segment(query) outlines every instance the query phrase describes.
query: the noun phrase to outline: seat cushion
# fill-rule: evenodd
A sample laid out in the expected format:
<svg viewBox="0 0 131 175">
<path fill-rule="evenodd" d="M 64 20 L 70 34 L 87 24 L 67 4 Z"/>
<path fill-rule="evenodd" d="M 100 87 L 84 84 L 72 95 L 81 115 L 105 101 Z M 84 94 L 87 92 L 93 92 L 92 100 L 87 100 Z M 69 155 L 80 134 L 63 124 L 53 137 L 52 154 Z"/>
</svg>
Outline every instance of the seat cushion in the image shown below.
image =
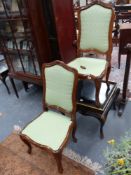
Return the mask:
<svg viewBox="0 0 131 175">
<path fill-rule="evenodd" d="M 82 57 L 78 58 L 74 60 L 67 64 L 70 66 L 76 69 L 77 69 L 78 73 L 84 75 L 92 75 L 96 76 L 96 77 L 101 75 L 102 72 L 106 69 L 107 61 L 103 59 L 86 57 Z"/>
<path fill-rule="evenodd" d="M 67 133 L 72 122 L 70 118 L 59 113 L 57 113 L 52 111 L 48 111 L 41 114 L 41 115 L 26 126 L 22 132 L 22 134 L 23 134 L 29 137 L 30 139 L 39 144 L 44 145 L 49 147 L 55 151 L 57 151 L 65 139 L 67 135 Z"/>
</svg>

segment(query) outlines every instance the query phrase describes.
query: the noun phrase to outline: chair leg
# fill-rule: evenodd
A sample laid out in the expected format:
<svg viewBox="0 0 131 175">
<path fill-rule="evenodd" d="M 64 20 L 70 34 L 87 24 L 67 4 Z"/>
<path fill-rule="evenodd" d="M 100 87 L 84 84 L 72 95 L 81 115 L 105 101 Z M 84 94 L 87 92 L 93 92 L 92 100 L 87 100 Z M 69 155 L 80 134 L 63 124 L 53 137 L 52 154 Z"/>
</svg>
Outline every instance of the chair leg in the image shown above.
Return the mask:
<svg viewBox="0 0 131 175">
<path fill-rule="evenodd" d="M 20 135 L 21 140 L 28 146 L 28 151 L 27 151 L 30 155 L 32 152 L 32 147 L 30 143 L 28 143 L 30 142 L 26 140 L 28 139 L 26 139 L 22 136 Z"/>
<path fill-rule="evenodd" d="M 28 83 L 24 81 L 22 81 L 25 91 L 27 92 L 29 88 L 28 85 Z"/>
<path fill-rule="evenodd" d="M 19 98 L 19 96 L 14 82 L 13 78 L 10 77 L 10 81 L 14 90 L 15 93 L 17 98 Z"/>
<path fill-rule="evenodd" d="M 103 128 L 106 121 L 109 110 L 108 112 L 107 110 L 106 114 L 102 115 L 99 121 L 100 121 L 100 138 L 103 139 L 104 137 L 104 135 Z"/>
<path fill-rule="evenodd" d="M 107 87 L 106 96 L 107 96 L 110 89 L 110 85 L 108 81 L 111 69 L 111 66 L 108 66 L 106 76 L 106 81 Z"/>
<path fill-rule="evenodd" d="M 118 59 L 118 69 L 120 69 L 121 59 L 121 55 L 119 50 Z"/>
<path fill-rule="evenodd" d="M 55 159 L 57 164 L 58 171 L 59 173 L 63 173 L 62 161 L 61 163 L 62 159 L 62 153 L 60 152 L 58 153 L 53 153 Z"/>
<path fill-rule="evenodd" d="M 72 132 L 72 137 L 74 142 L 76 143 L 77 141 L 77 139 L 75 135 L 77 126 L 77 124 L 78 123 L 74 122 L 74 126 Z"/>
<path fill-rule="evenodd" d="M 100 105 L 99 98 L 99 94 L 101 85 L 101 81 L 99 79 L 95 79 L 96 92 L 95 96 L 96 102 L 96 106 L 99 107 Z"/>
<path fill-rule="evenodd" d="M 103 127 L 105 122 L 102 120 L 100 122 L 100 138 L 103 139 L 104 137 Z"/>
<path fill-rule="evenodd" d="M 9 87 L 8 87 L 6 82 L 6 78 L 3 78 L 2 81 L 5 86 L 7 90 L 8 94 L 10 94 L 10 92 Z"/>
</svg>

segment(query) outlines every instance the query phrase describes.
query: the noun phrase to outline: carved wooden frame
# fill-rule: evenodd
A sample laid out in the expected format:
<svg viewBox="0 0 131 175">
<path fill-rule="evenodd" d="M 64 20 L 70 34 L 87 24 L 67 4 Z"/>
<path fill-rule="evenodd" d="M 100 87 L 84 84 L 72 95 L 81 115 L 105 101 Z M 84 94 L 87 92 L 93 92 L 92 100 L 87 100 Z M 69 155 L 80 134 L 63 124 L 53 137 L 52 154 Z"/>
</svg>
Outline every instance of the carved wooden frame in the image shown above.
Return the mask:
<svg viewBox="0 0 131 175">
<path fill-rule="evenodd" d="M 113 24 L 115 17 L 115 15 L 114 10 L 113 10 L 111 5 L 110 4 L 106 4 L 102 2 L 96 1 L 95 1 L 91 3 L 85 7 L 81 8 L 78 9 L 78 28 L 79 34 L 78 32 L 77 49 L 77 57 L 79 57 L 82 51 L 84 53 L 89 52 L 93 52 L 101 54 L 105 54 L 106 56 L 107 63 L 104 71 L 98 76 L 82 74 L 79 73 L 79 78 L 82 79 L 90 79 L 94 80 L 96 87 L 96 96 L 95 94 L 96 100 L 96 106 L 100 107 L 98 106 L 100 105 L 99 102 L 99 94 L 101 83 L 101 81 L 106 74 L 106 81 L 108 86 L 108 80 L 111 68 L 111 61 L 112 45 L 112 34 Z M 109 28 L 109 32 L 108 36 L 109 46 L 108 50 L 106 52 L 102 52 L 96 49 L 88 49 L 84 50 L 80 49 L 80 45 L 81 31 L 81 24 L 80 15 L 81 11 L 85 10 L 93 6 L 94 5 L 99 5 L 103 7 L 111 10 L 112 11 L 110 23 Z M 108 88 L 109 90 L 109 85 Z"/>
<path fill-rule="evenodd" d="M 31 154 L 32 148 L 31 144 L 35 145 L 35 146 L 39 147 L 44 150 L 45 150 L 53 155 L 56 160 L 58 168 L 58 170 L 61 174 L 63 171 L 63 169 L 61 161 L 62 157 L 62 151 L 63 149 L 66 145 L 68 141 L 71 132 L 72 130 L 72 135 L 74 143 L 75 142 L 77 142 L 77 140 L 75 136 L 76 126 L 76 96 L 77 88 L 78 78 L 78 74 L 76 70 L 72 68 L 71 68 L 61 61 L 56 60 L 56 61 L 46 64 L 45 63 L 42 67 L 42 74 L 44 78 L 43 79 L 43 109 L 46 110 L 51 109 L 56 110 L 60 112 L 65 115 L 70 116 L 71 118 L 72 123 L 69 128 L 65 138 L 63 142 L 57 151 L 55 151 L 47 146 L 46 145 L 42 145 L 37 143 L 31 139 L 27 136 L 23 134 L 22 135 L 22 130 L 20 133 L 20 137 L 23 141 L 28 147 L 28 153 Z M 46 83 L 44 74 L 45 70 L 45 68 L 54 66 L 55 65 L 59 65 L 69 71 L 73 73 L 74 75 L 74 80 L 72 94 L 72 111 L 70 112 L 64 109 L 59 107 L 60 106 L 54 106 L 47 104 L 45 100 L 46 88 Z M 34 118 L 29 124 L 35 120 Z M 41 114 L 38 116 L 37 116 L 38 118 Z M 27 124 L 25 127 L 26 128 Z"/>
</svg>

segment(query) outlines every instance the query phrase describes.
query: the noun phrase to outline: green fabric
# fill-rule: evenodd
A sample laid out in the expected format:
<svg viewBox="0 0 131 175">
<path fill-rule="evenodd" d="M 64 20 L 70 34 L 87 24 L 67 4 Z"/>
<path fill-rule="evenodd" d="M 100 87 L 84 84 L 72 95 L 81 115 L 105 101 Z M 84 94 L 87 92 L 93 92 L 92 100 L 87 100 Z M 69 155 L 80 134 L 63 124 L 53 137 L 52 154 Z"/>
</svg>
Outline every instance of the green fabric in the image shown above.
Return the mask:
<svg viewBox="0 0 131 175">
<path fill-rule="evenodd" d="M 79 58 L 78 58 L 68 64 L 70 66 L 76 69 L 77 69 L 78 73 L 85 75 L 90 75 L 90 74 L 95 76 L 99 76 L 105 69 L 107 61 L 103 59 L 91 58 L 85 57 L 81 57 Z M 86 69 L 82 69 L 81 66 L 86 67 Z"/>
<path fill-rule="evenodd" d="M 74 80 L 74 74 L 71 72 L 70 72 L 62 67 L 58 65 L 57 65 L 49 68 L 47 68 L 45 69 L 46 85 L 46 95 L 45 100 L 46 98 L 46 103 L 50 104 L 51 105 L 56 105 L 63 108 L 71 113 L 73 105 L 72 104 L 72 95 Z"/>
<path fill-rule="evenodd" d="M 81 32 L 80 45 L 80 49 L 96 49 L 102 52 L 106 52 L 108 49 L 109 45 L 108 40 L 109 26 L 111 18 L 112 11 L 110 10 L 112 9 L 107 9 L 98 5 L 93 5 L 93 6 L 87 9 L 82 11 L 80 15 L 81 23 Z"/>
<path fill-rule="evenodd" d="M 22 134 L 24 134 L 28 136 L 30 138 L 37 143 L 48 146 L 54 150 L 58 150 L 62 143 L 66 137 L 69 127 L 70 126 L 72 122 L 70 118 L 59 113 L 58 113 L 51 111 L 47 111 L 49 112 L 45 112 L 42 114 L 36 119 L 28 125 L 26 127 L 22 132 Z"/>
</svg>

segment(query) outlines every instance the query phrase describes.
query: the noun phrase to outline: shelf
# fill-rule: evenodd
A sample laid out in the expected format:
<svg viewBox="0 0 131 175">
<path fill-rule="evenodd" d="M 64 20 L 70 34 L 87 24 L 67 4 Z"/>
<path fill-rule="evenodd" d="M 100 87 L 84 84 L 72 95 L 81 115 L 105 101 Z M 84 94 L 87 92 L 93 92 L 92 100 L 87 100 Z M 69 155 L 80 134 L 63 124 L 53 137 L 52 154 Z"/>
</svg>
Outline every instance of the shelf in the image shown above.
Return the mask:
<svg viewBox="0 0 131 175">
<path fill-rule="evenodd" d="M 26 32 L 28 31 L 24 32 L 26 31 L 17 32 L 17 31 L 14 33 L 16 38 L 20 38 L 25 36 L 25 32 L 27 36 L 31 36 L 30 31 Z M 0 34 L 0 35 L 4 37 L 4 36 L 7 37 L 12 37 L 12 32 L 8 32 L 4 31 L 6 32 L 1 31 Z"/>
<path fill-rule="evenodd" d="M 18 49 L 19 50 L 15 49 L 9 49 L 6 51 L 4 52 L 12 55 L 16 55 L 17 54 L 18 56 L 18 50 L 19 52 L 19 53 L 25 55 L 29 55 L 30 53 L 29 54 L 30 50 L 26 50 Z"/>
<path fill-rule="evenodd" d="M 35 65 L 36 70 L 35 71 L 34 66 L 32 60 L 33 59 L 31 59 L 27 56 L 22 57 L 23 63 L 23 67 L 22 66 L 20 60 L 18 56 L 14 56 L 16 57 L 12 57 L 12 62 L 14 66 L 15 70 L 15 72 L 18 72 L 29 73 L 33 75 L 40 75 L 40 72 L 38 62 L 37 60 L 33 60 Z M 24 70 L 23 68 L 24 67 Z"/>
</svg>

